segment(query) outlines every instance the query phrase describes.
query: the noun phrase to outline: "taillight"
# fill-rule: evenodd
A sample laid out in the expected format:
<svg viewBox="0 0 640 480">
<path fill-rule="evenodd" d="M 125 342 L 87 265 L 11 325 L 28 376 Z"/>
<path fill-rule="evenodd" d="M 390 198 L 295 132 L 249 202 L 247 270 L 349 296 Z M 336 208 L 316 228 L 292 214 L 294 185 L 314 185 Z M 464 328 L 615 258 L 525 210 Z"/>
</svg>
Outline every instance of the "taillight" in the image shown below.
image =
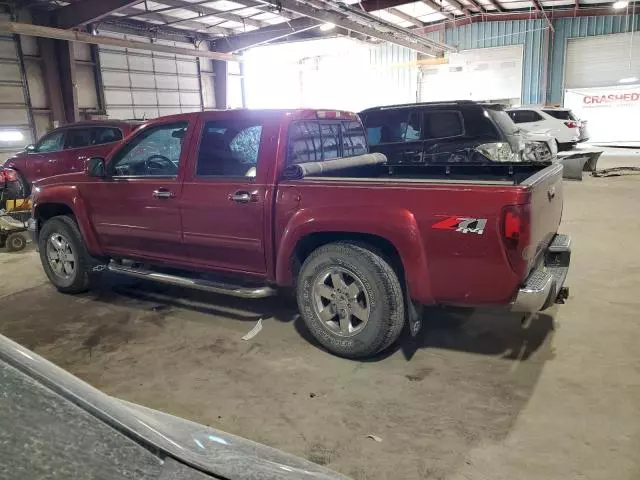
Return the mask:
<svg viewBox="0 0 640 480">
<path fill-rule="evenodd" d="M 522 226 L 522 218 L 519 212 L 512 207 L 508 207 L 505 212 L 504 217 L 504 230 L 503 232 L 505 240 L 512 242 L 517 242 L 519 239 Z"/>
<path fill-rule="evenodd" d="M 526 250 L 530 240 L 530 233 L 529 229 L 530 217 L 530 209 L 529 205 L 510 205 L 503 208 L 502 227 L 502 235 L 505 248 L 511 267 L 517 274 L 522 275 L 527 273 L 528 258 L 526 258 Z"/>
<path fill-rule="evenodd" d="M 9 169 L 4 169 L 0 170 L 0 182 L 11 181 L 17 181 L 18 177 L 17 178 L 17 173 L 15 170 Z"/>
<path fill-rule="evenodd" d="M 568 121 L 563 123 L 569 128 L 579 128 L 579 127 L 578 123 L 572 121 Z"/>
</svg>

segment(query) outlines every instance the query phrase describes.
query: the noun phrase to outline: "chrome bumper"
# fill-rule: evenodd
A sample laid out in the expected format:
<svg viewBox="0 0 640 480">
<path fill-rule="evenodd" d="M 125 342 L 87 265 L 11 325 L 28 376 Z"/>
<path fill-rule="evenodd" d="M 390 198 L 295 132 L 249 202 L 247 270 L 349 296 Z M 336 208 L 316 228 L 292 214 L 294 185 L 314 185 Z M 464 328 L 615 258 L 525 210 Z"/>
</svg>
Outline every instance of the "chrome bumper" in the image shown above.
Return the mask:
<svg viewBox="0 0 640 480">
<path fill-rule="evenodd" d="M 568 291 L 563 287 L 569 268 L 571 251 L 570 247 L 571 239 L 568 235 L 556 235 L 547 250 L 544 261 L 529 275 L 524 284 L 519 290 L 516 297 L 511 306 L 511 310 L 515 312 L 531 313 L 543 310 L 557 302 L 562 303 Z"/>
</svg>

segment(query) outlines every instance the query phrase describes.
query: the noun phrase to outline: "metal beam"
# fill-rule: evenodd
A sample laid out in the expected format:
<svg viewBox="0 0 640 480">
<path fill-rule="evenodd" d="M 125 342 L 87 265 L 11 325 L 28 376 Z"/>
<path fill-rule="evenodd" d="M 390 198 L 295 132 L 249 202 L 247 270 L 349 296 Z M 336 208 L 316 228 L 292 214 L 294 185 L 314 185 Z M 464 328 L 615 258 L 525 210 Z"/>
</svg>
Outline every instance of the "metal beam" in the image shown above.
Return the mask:
<svg viewBox="0 0 640 480">
<path fill-rule="evenodd" d="M 489 1 L 494 8 L 498 11 L 500 12 L 504 12 L 505 10 L 498 0 L 489 0 Z"/>
<path fill-rule="evenodd" d="M 65 29 L 73 28 L 85 25 L 89 23 L 95 22 L 113 13 L 140 2 L 142 0 L 102 0 L 98 1 L 94 0 L 80 0 L 60 8 L 53 11 L 53 26 Z"/>
<path fill-rule="evenodd" d="M 421 27 L 425 25 L 422 21 L 412 16 L 407 14 L 400 10 L 396 8 L 389 8 L 388 11 L 391 14 L 418 27 Z"/>
<path fill-rule="evenodd" d="M 360 4 L 354 4 L 360 7 L 366 12 L 370 12 L 374 11 L 387 9 L 399 6 L 408 4 L 413 2 L 406 0 L 363 0 L 358 3 Z"/>
<path fill-rule="evenodd" d="M 343 28 L 414 50 L 429 56 L 435 56 L 447 47 L 439 49 L 433 46 L 428 46 L 431 42 L 425 38 L 423 43 L 419 40 L 414 42 L 394 35 L 390 33 L 383 32 L 369 26 L 348 19 L 339 14 L 324 10 L 314 8 L 302 3 L 299 3 L 294 0 L 279 0 L 282 8 L 304 16 L 310 17 L 322 22 L 330 23 Z M 343 9 L 348 7 L 339 3 L 339 7 Z M 262 0 L 262 3 L 271 3 L 266 0 Z"/>
<path fill-rule="evenodd" d="M 132 35 L 145 36 L 154 39 L 160 39 L 192 44 L 203 40 L 208 41 L 220 38 L 220 36 L 211 34 L 204 32 L 198 32 L 148 23 L 142 21 L 130 19 L 124 19 L 121 17 L 112 17 L 107 20 L 103 20 L 96 25 L 99 30 L 109 31 Z"/>
<path fill-rule="evenodd" d="M 227 20 L 241 23 L 258 28 L 261 28 L 269 25 L 268 23 L 261 21 L 247 18 L 231 13 L 229 13 L 206 6 L 194 6 L 193 3 L 183 0 L 162 0 L 162 4 L 164 4 L 188 10 L 203 16 L 215 16 Z M 197 20 L 196 16 L 188 20 Z M 242 1 L 240 3 L 245 4 Z"/>
<path fill-rule="evenodd" d="M 468 7 L 467 6 L 462 4 L 456 0 L 444 0 L 445 2 L 455 9 L 459 10 L 460 11 L 465 15 L 470 15 L 471 13 Z"/>
<path fill-rule="evenodd" d="M 225 35 L 233 34 L 233 30 L 225 28 L 213 26 L 209 24 L 196 21 L 189 19 L 181 19 L 160 13 L 140 11 L 141 14 L 144 14 L 145 19 L 153 20 L 161 23 L 167 25 L 179 19 L 182 25 L 194 31 L 207 30 Z M 133 9 L 125 9 L 124 12 L 128 15 L 133 12 Z M 151 27 L 156 27 L 154 26 L 162 27 L 162 25 L 147 24 Z M 118 16 L 111 17 L 112 21 L 117 21 Z"/>
<path fill-rule="evenodd" d="M 253 46 L 260 45 L 291 36 L 318 26 L 322 23 L 308 17 L 301 17 L 288 22 L 275 25 L 254 31 L 217 39 L 211 42 L 212 50 L 220 52 L 231 52 L 244 50 Z"/>
<path fill-rule="evenodd" d="M 177 54 L 188 56 L 215 59 L 213 60 L 232 61 L 239 60 L 235 56 L 225 53 L 198 50 L 152 43 L 121 39 L 97 35 L 92 35 L 78 31 L 66 30 L 30 24 L 11 22 L 0 22 L 0 31 L 31 36 L 57 39 L 62 40 L 75 41 L 92 44 L 117 46 L 121 47 Z"/>
<path fill-rule="evenodd" d="M 572 6 L 567 9 L 559 9 L 545 10 L 545 12 L 533 11 L 513 11 L 501 13 L 493 12 L 489 12 L 482 14 L 476 14 L 469 17 L 456 19 L 456 27 L 469 24 L 476 23 L 498 21 L 513 21 L 537 19 L 545 19 L 545 15 L 550 20 L 572 17 L 593 16 L 619 16 L 620 12 L 608 7 L 581 7 L 576 11 Z M 442 21 L 415 30 L 426 33 L 441 31 L 445 29 L 448 22 Z M 629 6 L 628 15 L 640 14 L 640 5 L 636 7 Z"/>
<path fill-rule="evenodd" d="M 487 9 L 485 8 L 475 0 L 468 0 L 468 1 L 474 9 L 481 13 Z"/>
<path fill-rule="evenodd" d="M 431 8 L 436 12 L 439 13 L 449 20 L 453 20 L 455 18 L 453 14 L 449 12 L 445 11 L 443 5 L 441 5 L 437 4 L 434 0 L 422 0 L 422 4 L 423 3 Z"/>
</svg>

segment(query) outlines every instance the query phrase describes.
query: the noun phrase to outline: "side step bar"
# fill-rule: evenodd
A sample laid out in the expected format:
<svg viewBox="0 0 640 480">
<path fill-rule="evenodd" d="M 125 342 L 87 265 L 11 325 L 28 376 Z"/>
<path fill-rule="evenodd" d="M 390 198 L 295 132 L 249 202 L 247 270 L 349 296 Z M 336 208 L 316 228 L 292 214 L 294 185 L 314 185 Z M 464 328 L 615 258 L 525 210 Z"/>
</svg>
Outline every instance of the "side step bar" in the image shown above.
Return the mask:
<svg viewBox="0 0 640 480">
<path fill-rule="evenodd" d="M 199 279 L 195 279 L 157 272 L 150 270 L 137 268 L 110 263 L 107 267 L 108 271 L 125 275 L 141 279 L 155 281 L 160 283 L 196 289 L 213 293 L 228 295 L 236 297 L 252 299 L 263 298 L 276 295 L 277 290 L 269 286 L 249 287 L 228 284 Z"/>
</svg>

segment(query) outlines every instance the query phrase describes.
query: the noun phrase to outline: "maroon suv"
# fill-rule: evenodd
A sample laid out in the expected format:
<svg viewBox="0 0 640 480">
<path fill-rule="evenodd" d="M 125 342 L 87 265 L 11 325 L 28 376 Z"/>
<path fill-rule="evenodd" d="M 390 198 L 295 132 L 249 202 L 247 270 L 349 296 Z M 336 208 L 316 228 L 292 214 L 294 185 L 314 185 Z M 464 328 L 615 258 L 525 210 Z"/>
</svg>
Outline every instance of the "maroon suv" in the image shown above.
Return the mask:
<svg viewBox="0 0 640 480">
<path fill-rule="evenodd" d="M 8 159 L 0 170 L 0 190 L 4 187 L 6 191 L 5 198 L 23 197 L 29 194 L 31 185 L 37 180 L 61 174 L 82 171 L 87 160 L 92 157 L 104 157 L 124 138 L 139 126 L 142 122 L 130 121 L 86 121 L 68 125 L 55 129 L 44 136 L 34 145 L 27 146 L 25 150 Z"/>
</svg>

